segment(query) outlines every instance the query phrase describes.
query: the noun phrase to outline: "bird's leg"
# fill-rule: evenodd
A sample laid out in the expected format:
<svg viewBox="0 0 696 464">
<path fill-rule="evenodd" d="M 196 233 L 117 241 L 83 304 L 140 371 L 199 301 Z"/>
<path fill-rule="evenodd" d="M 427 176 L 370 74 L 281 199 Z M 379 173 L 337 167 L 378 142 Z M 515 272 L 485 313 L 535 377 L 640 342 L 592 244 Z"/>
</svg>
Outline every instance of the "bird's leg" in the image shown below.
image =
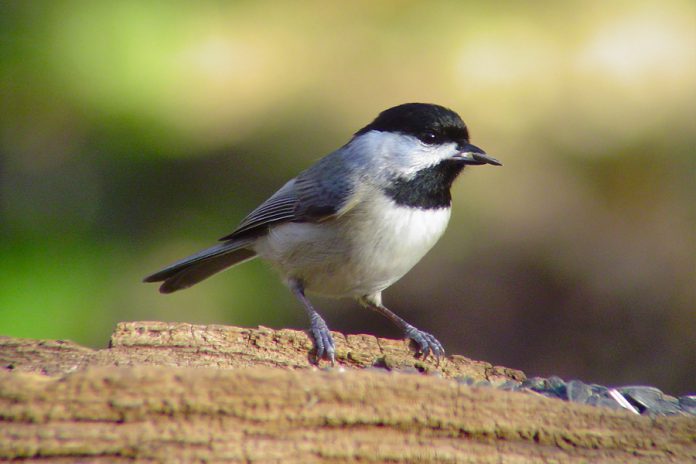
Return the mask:
<svg viewBox="0 0 696 464">
<path fill-rule="evenodd" d="M 440 357 L 445 355 L 445 351 L 442 345 L 434 336 L 427 332 L 419 330 L 391 311 L 382 304 L 381 297 L 381 293 L 369 295 L 360 298 L 360 303 L 386 317 L 402 330 L 406 338 L 413 340 L 418 347 L 418 353 L 422 354 L 423 359 L 427 358 L 431 352 L 439 363 Z"/>
<path fill-rule="evenodd" d="M 310 330 L 316 351 L 316 362 L 318 363 L 323 356 L 330 361 L 333 366 L 335 362 L 335 346 L 330 332 L 325 322 L 305 295 L 302 283 L 293 279 L 290 283 L 290 288 L 295 295 L 302 303 L 310 319 Z"/>
</svg>

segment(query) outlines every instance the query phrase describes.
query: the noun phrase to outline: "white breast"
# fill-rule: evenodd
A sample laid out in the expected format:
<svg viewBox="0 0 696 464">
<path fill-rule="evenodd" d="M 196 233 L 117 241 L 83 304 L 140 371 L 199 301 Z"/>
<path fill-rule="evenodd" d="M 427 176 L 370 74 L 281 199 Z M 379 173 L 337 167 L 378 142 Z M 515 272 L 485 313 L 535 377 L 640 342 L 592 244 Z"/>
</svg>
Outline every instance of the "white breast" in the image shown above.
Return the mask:
<svg viewBox="0 0 696 464">
<path fill-rule="evenodd" d="M 450 215 L 450 208 L 432 209 L 409 208 L 398 206 L 385 196 L 377 195 L 372 201 L 358 205 L 339 218 L 318 223 L 287 223 L 272 228 L 267 236 L 258 241 L 255 248 L 261 257 L 271 262 L 287 278 L 302 279 L 308 291 L 333 296 L 347 296 L 358 297 L 382 291 L 403 276 L 428 252 L 441 236 L 446 228 Z"/>
</svg>

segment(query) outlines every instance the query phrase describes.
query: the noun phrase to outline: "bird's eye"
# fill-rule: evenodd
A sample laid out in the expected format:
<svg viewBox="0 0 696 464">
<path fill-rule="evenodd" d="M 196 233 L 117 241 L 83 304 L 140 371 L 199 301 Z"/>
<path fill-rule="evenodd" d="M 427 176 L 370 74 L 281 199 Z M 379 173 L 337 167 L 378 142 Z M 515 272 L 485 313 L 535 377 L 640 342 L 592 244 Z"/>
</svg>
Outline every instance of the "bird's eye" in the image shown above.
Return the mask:
<svg viewBox="0 0 696 464">
<path fill-rule="evenodd" d="M 426 131 L 421 135 L 420 139 L 425 143 L 430 144 L 434 144 L 438 142 L 439 140 L 439 136 L 433 131 Z"/>
</svg>

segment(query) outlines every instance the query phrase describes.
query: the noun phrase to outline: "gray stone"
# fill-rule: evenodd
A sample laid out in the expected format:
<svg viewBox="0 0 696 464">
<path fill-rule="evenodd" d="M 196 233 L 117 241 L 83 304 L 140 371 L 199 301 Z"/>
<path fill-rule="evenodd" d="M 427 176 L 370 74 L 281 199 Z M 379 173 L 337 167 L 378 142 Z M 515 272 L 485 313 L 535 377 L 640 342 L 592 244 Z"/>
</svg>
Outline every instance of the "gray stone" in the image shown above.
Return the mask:
<svg viewBox="0 0 696 464">
<path fill-rule="evenodd" d="M 678 399 L 681 410 L 689 414 L 696 415 L 696 395 L 688 395 L 682 396 Z"/>
<path fill-rule="evenodd" d="M 587 403 L 587 401 L 593 393 L 591 387 L 584 383 L 578 380 L 571 380 L 566 386 L 568 400 L 573 402 L 582 403 Z"/>
</svg>

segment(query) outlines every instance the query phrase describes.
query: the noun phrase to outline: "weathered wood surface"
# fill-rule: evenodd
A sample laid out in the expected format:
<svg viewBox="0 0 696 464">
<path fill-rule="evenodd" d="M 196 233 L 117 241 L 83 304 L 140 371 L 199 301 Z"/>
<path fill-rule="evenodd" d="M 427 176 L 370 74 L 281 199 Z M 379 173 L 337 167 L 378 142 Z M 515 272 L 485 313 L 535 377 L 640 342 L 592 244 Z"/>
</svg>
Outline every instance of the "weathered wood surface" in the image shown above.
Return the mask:
<svg viewBox="0 0 696 464">
<path fill-rule="evenodd" d="M 371 337 L 335 335 L 338 351 L 336 368 L 326 369 L 310 366 L 307 353 L 312 344 L 302 331 L 149 323 L 120 323 L 107 350 L 93 350 L 66 342 L 0 338 L 0 427 L 0 459 L 33 462 L 455 462 L 696 462 L 696 419 L 689 417 L 651 418 L 543 398 L 536 395 L 468 387 L 451 379 L 460 375 L 497 380 L 523 377 L 523 373 L 452 355 L 436 366 L 433 362 L 415 360 L 404 342 Z M 375 365 L 392 370 L 364 368 Z"/>
<path fill-rule="evenodd" d="M 89 367 L 150 365 L 180 367 L 213 367 L 222 369 L 263 366 L 290 369 L 305 369 L 313 367 L 309 353 L 313 345 L 305 332 L 287 329 L 275 330 L 263 327 L 255 328 L 242 328 L 230 326 L 156 322 L 126 322 L 118 324 L 111 338 L 109 349 L 93 350 L 70 342 L 49 340 L 25 340 L 0 337 L 0 365 L 17 370 L 53 375 L 64 374 Z M 438 367 L 432 360 L 421 361 L 414 358 L 405 341 L 382 339 L 367 335 L 349 335 L 333 332 L 336 348 L 337 365 L 346 368 L 386 367 L 391 370 L 407 370 L 434 373 L 446 377 L 469 376 L 479 379 L 500 380 L 511 378 L 521 380 L 525 377 L 521 371 L 501 367 L 455 355 L 442 360 Z M 328 366 L 325 360 L 319 366 Z"/>
</svg>

